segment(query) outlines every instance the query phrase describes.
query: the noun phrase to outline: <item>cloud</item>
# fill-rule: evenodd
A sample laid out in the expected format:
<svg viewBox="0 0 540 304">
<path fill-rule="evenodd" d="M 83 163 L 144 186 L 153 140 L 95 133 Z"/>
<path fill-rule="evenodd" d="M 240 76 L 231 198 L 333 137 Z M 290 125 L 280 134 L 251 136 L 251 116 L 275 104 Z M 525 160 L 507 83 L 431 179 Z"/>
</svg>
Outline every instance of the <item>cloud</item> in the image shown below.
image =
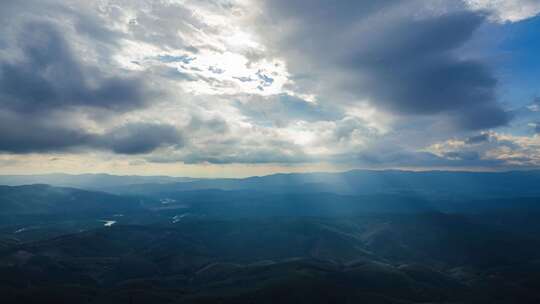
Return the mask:
<svg viewBox="0 0 540 304">
<path fill-rule="evenodd" d="M 534 128 L 535 133 L 536 133 L 540 134 L 540 123 L 536 122 L 537 123 L 532 123 L 532 124 Z"/>
<path fill-rule="evenodd" d="M 484 21 L 483 15 L 465 10 L 451 10 L 435 13 L 428 11 L 416 1 L 407 2 L 389 1 L 376 2 L 360 1 L 341 1 L 331 6 L 324 1 L 267 1 L 275 28 L 269 27 L 265 32 L 279 30 L 285 34 L 270 41 L 293 62 L 292 73 L 305 74 L 309 68 L 316 79 L 303 82 L 306 90 L 315 90 L 329 99 L 351 99 L 368 100 L 374 106 L 398 115 L 443 115 L 457 127 L 463 129 L 483 129 L 505 125 L 510 118 L 496 101 L 495 92 L 497 81 L 490 69 L 480 61 L 464 58 L 457 51 L 470 39 L 475 31 Z"/>
<path fill-rule="evenodd" d="M 535 97 L 537 98 L 534 98 L 533 102 L 526 106 L 527 109 L 532 112 L 540 112 L 540 99 L 539 97 Z"/>
<path fill-rule="evenodd" d="M 74 57 L 66 41 L 53 24 L 44 22 L 25 24 L 17 36 L 17 44 L 20 50 L 22 58 L 13 62 L 0 62 L 0 104 L 5 108 L 9 108 L 19 112 L 36 112 L 49 111 L 60 108 L 79 107 L 100 108 L 115 111 L 125 111 L 144 106 L 152 94 L 151 90 L 147 89 L 141 77 L 129 76 L 129 72 L 119 70 L 115 72 L 115 76 L 108 76 L 96 67 L 87 67 Z"/>
<path fill-rule="evenodd" d="M 174 126 L 152 123 L 126 124 L 107 130 L 107 125 L 103 126 L 104 134 L 88 128 L 92 125 L 106 123 L 125 113 L 146 108 L 158 95 L 158 91 L 147 87 L 145 75 L 123 69 L 112 64 L 111 59 L 114 55 L 120 35 L 103 27 L 98 23 L 99 19 L 85 13 L 79 13 L 66 6 L 59 6 L 53 0 L 26 6 L 15 2 L 9 3 L 8 10 L 27 9 L 29 13 L 16 21 L 12 20 L 0 31 L 4 35 L 0 38 L 6 47 L 1 50 L 0 57 L 0 152 L 17 153 L 79 152 L 90 150 L 100 150 L 123 154 L 147 153 L 165 145 L 182 145 L 182 137 Z M 39 8 L 57 14 L 56 18 L 48 19 L 32 13 Z M 71 32 L 69 23 L 59 23 L 62 15 L 70 17 L 76 16 L 74 26 L 75 32 Z M 83 58 L 82 49 L 87 52 L 96 51 L 100 53 L 97 58 Z M 74 41 L 83 44 L 74 48 Z M 5 15 L 7 21 L 14 16 Z"/>
<path fill-rule="evenodd" d="M 480 159 L 480 155 L 478 152 L 474 151 L 452 151 L 444 154 L 444 157 L 448 159 L 455 160 L 462 160 L 473 161 L 478 160 Z"/>
<path fill-rule="evenodd" d="M 183 55 L 177 56 L 171 55 L 165 54 L 167 55 L 158 55 L 157 58 L 160 61 L 167 63 L 178 62 L 188 64 L 197 58 L 195 57 L 191 57 L 187 55 Z"/>
<path fill-rule="evenodd" d="M 21 115 L 16 113 L 5 111 L 0 111 L 0 151 L 12 153 L 41 153 L 55 151 L 67 150 L 84 145 L 93 139 L 92 135 L 81 129 L 64 125 L 57 121 L 44 119 L 30 115 Z"/>
<path fill-rule="evenodd" d="M 357 84 L 359 94 L 367 94 L 376 106 L 382 106 L 396 112 L 408 114 L 433 114 L 443 112 L 456 112 L 463 118 L 457 121 L 463 127 L 468 129 L 487 128 L 497 126 L 507 122 L 504 111 L 499 108 L 495 102 L 494 91 L 496 81 L 486 66 L 476 61 L 456 59 L 450 52 L 468 40 L 482 20 L 481 16 L 464 12 L 420 20 L 404 20 L 382 29 L 384 33 L 363 40 L 367 47 L 362 47 L 345 58 L 346 65 L 353 68 L 359 79 L 353 79 L 351 84 Z M 497 117 L 487 121 L 485 117 Z M 486 115 L 485 111 L 489 111 L 491 115 Z"/>
<path fill-rule="evenodd" d="M 466 138 L 465 143 L 470 144 L 477 144 L 489 141 L 490 137 L 489 133 L 483 133 L 478 135 L 477 135 Z"/>
<path fill-rule="evenodd" d="M 476 10 L 487 11 L 495 21 L 502 22 L 516 22 L 536 16 L 540 13 L 540 2 L 536 0 L 465 0 L 468 6 Z"/>
<path fill-rule="evenodd" d="M 212 142 L 196 143 L 191 143 L 182 150 L 166 150 L 161 153 L 152 154 L 145 158 L 147 161 L 157 163 L 169 163 L 182 162 L 188 164 L 229 164 L 233 163 L 240 164 L 267 164 L 271 163 L 292 164 L 307 163 L 321 160 L 312 157 L 304 152 L 301 146 L 280 138 L 271 139 L 266 137 L 256 138 L 257 137 L 226 136 L 222 138 L 214 138 Z M 239 145 L 243 149 L 238 149 Z"/>
<path fill-rule="evenodd" d="M 314 159 L 310 159 L 309 156 L 298 153 L 292 154 L 284 153 L 279 149 L 271 147 L 266 147 L 262 149 L 252 150 L 244 150 L 239 153 L 232 154 L 220 153 L 209 155 L 210 154 L 191 153 L 181 157 L 179 160 L 187 164 L 198 164 L 202 163 L 219 164 L 229 164 L 233 163 L 240 164 L 270 164 L 274 163 L 287 164 L 292 164 L 307 163 L 313 161 L 319 161 Z"/>
<path fill-rule="evenodd" d="M 457 160 L 465 160 L 477 162 L 478 167 L 493 168 L 502 168 L 506 169 L 513 168 L 535 168 L 540 167 L 540 154 L 538 148 L 540 141 L 540 136 L 520 136 L 494 132 L 482 134 L 480 138 L 475 137 L 471 137 L 463 139 L 451 139 L 436 143 L 427 148 L 426 151 L 439 157 Z"/>
<path fill-rule="evenodd" d="M 296 121 L 302 121 L 311 122 L 324 120 L 331 121 L 344 117 L 339 108 L 333 108 L 329 105 L 323 104 L 323 105 L 307 101 L 301 98 L 287 94 L 279 94 L 271 96 L 241 95 L 236 98 L 237 102 L 235 104 L 241 113 L 257 124 L 271 126 L 283 126 Z"/>
<path fill-rule="evenodd" d="M 184 145 L 184 140 L 182 135 L 178 129 L 173 126 L 169 125 L 150 123 L 129 123 L 109 130 L 104 134 L 98 136 L 90 143 L 94 146 L 103 148 L 121 154 L 142 154 L 151 152 L 160 147 L 165 146 L 179 148 Z"/>
<path fill-rule="evenodd" d="M 474 152 L 451 152 L 441 155 L 426 151 L 393 150 L 391 149 L 375 149 L 371 150 L 366 150 L 357 154 L 351 155 L 342 155 L 341 160 L 346 163 L 352 163 L 363 167 L 382 168 L 380 169 L 389 168 L 500 168 L 504 167 L 504 161 L 489 159 L 482 159 L 478 153 Z"/>
<path fill-rule="evenodd" d="M 28 0 L 3 2 L 0 20 L 0 151 L 7 154 L 51 153 L 97 155 L 144 164 L 178 162 L 193 164 L 311 164 L 319 162 L 382 167 L 432 167 L 486 166 L 503 167 L 511 162 L 503 155 L 511 155 L 514 162 L 533 154 L 534 143 L 522 138 L 502 138 L 488 129 L 506 126 L 517 112 L 507 112 L 497 99 L 498 75 L 470 49 L 478 30 L 484 26 L 497 27 L 486 7 L 468 7 L 462 1 L 424 0 L 396 1 L 257 0 L 197 1 L 90 1 Z M 536 121 L 534 104 L 520 110 L 531 115 L 524 124 Z"/>
<path fill-rule="evenodd" d="M 4 111 L 0 111 L 0 151 L 19 154 L 32 153 L 61 152 L 80 152 L 90 150 L 100 150 L 123 154 L 142 154 L 149 153 L 161 147 L 172 147 L 181 148 L 184 144 L 184 139 L 180 131 L 175 127 L 170 125 L 150 123 L 129 123 L 107 130 L 102 133 L 91 132 L 77 126 L 73 126 L 50 119 L 40 119 L 32 116 L 18 115 Z"/>
<path fill-rule="evenodd" d="M 204 118 L 196 115 L 193 115 L 190 120 L 190 122 L 186 128 L 187 131 L 191 133 L 199 133 L 202 131 L 211 133 L 211 135 L 223 135 L 229 132 L 230 128 L 226 121 L 223 118 L 219 117 Z"/>
</svg>

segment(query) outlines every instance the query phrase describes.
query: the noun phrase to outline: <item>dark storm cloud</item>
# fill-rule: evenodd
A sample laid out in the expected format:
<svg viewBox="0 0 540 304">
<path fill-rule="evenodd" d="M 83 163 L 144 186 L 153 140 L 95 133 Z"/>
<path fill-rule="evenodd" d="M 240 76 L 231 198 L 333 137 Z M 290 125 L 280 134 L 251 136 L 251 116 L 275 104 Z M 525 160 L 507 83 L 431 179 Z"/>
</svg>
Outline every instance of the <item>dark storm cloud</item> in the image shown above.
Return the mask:
<svg viewBox="0 0 540 304">
<path fill-rule="evenodd" d="M 131 123 L 113 129 L 95 139 L 93 143 L 95 146 L 104 148 L 120 154 L 141 154 L 148 153 L 162 146 L 172 146 L 181 147 L 183 144 L 182 134 L 174 127 L 170 125 L 147 123 Z"/>
<path fill-rule="evenodd" d="M 466 130 L 478 130 L 492 128 L 506 125 L 514 118 L 514 114 L 509 111 L 503 110 L 494 100 L 482 102 L 477 100 L 476 104 L 466 105 L 453 111 L 452 113 L 452 121 L 458 126 Z"/>
<path fill-rule="evenodd" d="M 13 62 L 2 62 L 0 66 L 0 105 L 4 108 L 9 108 L 19 112 L 32 112 L 47 111 L 75 106 L 107 109 L 115 111 L 125 111 L 143 106 L 152 93 L 146 89 L 142 79 L 135 77 L 109 76 L 102 74 L 96 67 L 86 67 L 74 56 L 64 38 L 51 23 L 31 23 L 24 26 L 17 39 L 17 43 L 24 59 Z M 119 75 L 126 72 L 116 71 Z"/>
<path fill-rule="evenodd" d="M 458 55 L 458 51 L 472 36 L 475 31 L 484 21 L 485 17 L 477 13 L 461 10 L 418 17 L 414 9 L 420 2 L 414 1 L 315 1 L 266 1 L 279 25 L 280 19 L 300 21 L 289 23 L 286 38 L 276 38 L 278 46 L 300 63 L 292 68 L 301 71 L 303 64 L 308 61 L 316 64 L 321 81 L 333 81 L 333 75 L 324 74 L 336 67 L 347 75 L 346 80 L 339 81 L 332 90 L 343 90 L 369 99 L 373 105 L 397 114 L 414 115 L 446 115 L 458 128 L 470 130 L 497 127 L 507 123 L 511 117 L 496 103 L 495 92 L 497 81 L 490 69 L 481 62 Z"/>
<path fill-rule="evenodd" d="M 85 65 L 68 43 L 67 34 L 60 29 L 58 23 L 29 21 L 15 27 L 13 39 L 6 44 L 19 53 L 14 59 L 0 58 L 0 151 L 14 153 L 56 152 L 93 149 L 110 151 L 122 154 L 146 153 L 164 145 L 180 145 L 182 141 L 179 131 L 172 126 L 155 124 L 129 124 L 99 134 L 88 131 L 76 120 L 70 117 L 75 109 L 90 114 L 95 110 L 106 110 L 106 117 L 145 107 L 157 93 L 146 86 L 142 75 L 131 74 L 121 69 L 111 70 L 109 65 L 105 67 Z M 81 19 L 77 26 L 85 28 L 84 35 L 99 35 L 91 41 L 106 43 L 110 41 L 105 37 L 108 32 L 99 30 L 99 25 L 92 25 L 91 19 Z"/>
<path fill-rule="evenodd" d="M 424 113 L 429 114 L 493 101 L 496 81 L 486 66 L 474 61 L 456 59 L 448 52 L 459 47 L 468 39 L 484 18 L 472 13 L 460 13 L 422 20 L 404 20 L 382 29 L 385 35 L 373 33 L 362 42 L 368 46 L 358 50 L 345 59 L 345 66 L 365 74 L 365 80 L 359 83 L 359 92 L 367 92 L 378 104 L 399 112 L 410 113 Z"/>
<path fill-rule="evenodd" d="M 265 5 L 269 16 L 279 16 L 286 19 L 300 20 L 306 23 L 306 26 L 325 29 L 336 28 L 347 25 L 354 19 L 360 18 L 399 3 L 399 1 L 393 0 L 366 1 L 358 0 L 339 0 L 335 1 L 319 0 L 266 0 Z M 298 29 L 304 30 L 309 28 Z"/>
<path fill-rule="evenodd" d="M 0 112 L 0 151 L 11 153 L 30 153 L 80 151 L 89 149 L 110 151 L 120 154 L 141 154 L 148 153 L 160 147 L 169 146 L 182 147 L 184 142 L 181 132 L 171 125 L 147 123 L 136 123 L 126 124 L 109 130 L 102 134 L 92 133 L 76 126 L 71 126 L 49 119 L 41 119 L 31 116 L 19 115 L 15 113 Z"/>
<path fill-rule="evenodd" d="M 14 153 L 23 153 L 44 152 L 59 151 L 71 149 L 85 145 L 93 140 L 93 136 L 82 130 L 60 124 L 51 119 L 43 119 L 29 115 L 23 115 L 11 112 L 0 111 L 0 151 Z"/>
</svg>

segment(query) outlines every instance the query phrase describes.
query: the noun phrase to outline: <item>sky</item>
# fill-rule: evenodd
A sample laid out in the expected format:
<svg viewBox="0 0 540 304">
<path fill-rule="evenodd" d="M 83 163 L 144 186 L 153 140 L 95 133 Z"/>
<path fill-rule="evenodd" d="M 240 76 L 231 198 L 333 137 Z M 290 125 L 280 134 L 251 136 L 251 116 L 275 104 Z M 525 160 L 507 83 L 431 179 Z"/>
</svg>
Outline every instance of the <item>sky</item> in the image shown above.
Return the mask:
<svg viewBox="0 0 540 304">
<path fill-rule="evenodd" d="M 335 0 L 95 0 L 4 0 L 0 2 L 0 174 L 98 173 L 208 177 L 262 175 L 281 172 L 340 171 L 356 168 L 426 170 L 467 170 L 490 171 L 534 169 L 540 168 L 540 0 Z"/>
</svg>

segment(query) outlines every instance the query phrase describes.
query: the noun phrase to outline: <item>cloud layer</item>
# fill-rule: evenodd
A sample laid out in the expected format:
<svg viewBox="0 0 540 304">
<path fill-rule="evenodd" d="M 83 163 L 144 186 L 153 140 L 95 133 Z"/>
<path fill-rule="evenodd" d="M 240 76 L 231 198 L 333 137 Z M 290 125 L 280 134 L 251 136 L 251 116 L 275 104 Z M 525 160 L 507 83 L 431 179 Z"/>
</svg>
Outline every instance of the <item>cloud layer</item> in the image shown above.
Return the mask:
<svg viewBox="0 0 540 304">
<path fill-rule="evenodd" d="M 331 5 L 324 1 L 293 1 L 300 14 L 291 15 L 289 1 L 268 1 L 267 6 L 273 14 L 273 20 L 285 20 L 285 22 L 276 22 L 279 32 L 289 33 L 281 37 L 276 37 L 275 45 L 290 57 L 289 62 L 297 62 L 296 73 L 303 74 L 308 72 L 303 69 L 316 70 L 316 80 L 308 85 L 307 90 L 318 89 L 320 81 L 330 85 L 324 93 L 328 99 L 339 100 L 342 92 L 348 93 L 347 99 L 368 100 L 372 106 L 391 113 L 407 115 L 429 115 L 441 113 L 460 129 L 481 129 L 505 125 L 509 120 L 509 116 L 496 101 L 495 90 L 497 81 L 488 66 L 477 60 L 460 57 L 457 50 L 470 40 L 476 30 L 485 20 L 484 16 L 474 12 L 462 10 L 454 11 L 441 4 L 441 11 L 434 12 L 422 6 L 425 2 L 383 2 L 341 1 L 342 5 Z"/>
<path fill-rule="evenodd" d="M 450 167 L 481 168 L 529 167 L 537 165 L 535 145 L 539 127 L 535 102 L 524 104 L 502 98 L 498 67 L 483 48 L 488 45 L 478 33 L 494 32 L 517 22 L 536 16 L 540 10 L 535 1 L 441 1 L 264 0 L 144 1 L 109 0 L 97 2 L 75 1 L 8 1 L 0 3 L 0 155 L 3 163 L 10 165 L 22 155 L 68 155 L 82 157 L 121 158 L 131 164 L 270 164 L 285 166 L 326 163 L 349 167 Z"/>
</svg>

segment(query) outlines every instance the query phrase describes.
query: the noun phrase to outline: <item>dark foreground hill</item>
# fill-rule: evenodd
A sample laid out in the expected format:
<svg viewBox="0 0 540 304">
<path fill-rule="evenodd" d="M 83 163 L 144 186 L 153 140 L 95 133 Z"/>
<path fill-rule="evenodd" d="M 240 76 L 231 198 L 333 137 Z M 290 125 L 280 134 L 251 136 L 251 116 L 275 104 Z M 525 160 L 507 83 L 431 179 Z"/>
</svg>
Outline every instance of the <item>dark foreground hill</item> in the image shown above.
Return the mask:
<svg viewBox="0 0 540 304">
<path fill-rule="evenodd" d="M 183 303 L 378 303 L 538 303 L 540 296 L 536 291 L 540 284 L 540 244 L 538 240 L 507 234 L 478 225 L 460 216 L 429 213 L 417 215 L 384 215 L 337 219 L 303 218 L 289 218 L 258 220 L 187 221 L 170 224 L 135 226 L 115 226 L 66 235 L 45 240 L 4 245 L 0 251 L 0 284 L 5 303 Z"/>
<path fill-rule="evenodd" d="M 537 189 L 531 186 L 535 172 L 483 176 L 463 173 L 433 173 L 402 179 L 409 172 L 353 172 L 334 175 L 284 175 L 238 180 L 215 180 L 131 185 L 111 186 L 130 190 L 112 193 L 42 185 L 0 186 L 0 303 L 369 303 L 540 303 L 540 199 L 533 195 Z M 345 192 L 339 185 L 355 185 L 355 191 Z M 378 173 L 380 179 L 373 181 L 361 180 Z M 502 178 L 513 176 L 504 187 Z M 516 186 L 517 178 L 524 178 L 521 186 Z M 478 186 L 485 182 L 493 185 L 483 188 Z"/>
</svg>

